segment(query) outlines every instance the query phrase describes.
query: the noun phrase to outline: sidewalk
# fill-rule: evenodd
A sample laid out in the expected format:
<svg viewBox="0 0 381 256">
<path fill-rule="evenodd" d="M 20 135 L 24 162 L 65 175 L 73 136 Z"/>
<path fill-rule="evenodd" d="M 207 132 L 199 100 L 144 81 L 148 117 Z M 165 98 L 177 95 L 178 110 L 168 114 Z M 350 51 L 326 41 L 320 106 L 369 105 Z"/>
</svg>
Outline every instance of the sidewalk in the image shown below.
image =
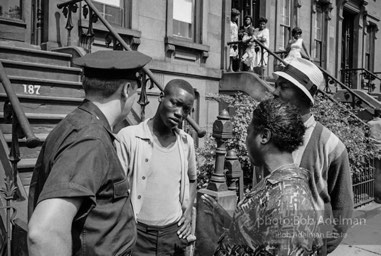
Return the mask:
<svg viewBox="0 0 381 256">
<path fill-rule="evenodd" d="M 352 227 L 349 231 L 346 238 L 345 237 L 342 243 L 330 256 L 370 256 L 381 255 L 381 205 L 373 202 L 365 206 L 355 209 L 353 217 L 358 220 L 360 224 Z"/>
</svg>

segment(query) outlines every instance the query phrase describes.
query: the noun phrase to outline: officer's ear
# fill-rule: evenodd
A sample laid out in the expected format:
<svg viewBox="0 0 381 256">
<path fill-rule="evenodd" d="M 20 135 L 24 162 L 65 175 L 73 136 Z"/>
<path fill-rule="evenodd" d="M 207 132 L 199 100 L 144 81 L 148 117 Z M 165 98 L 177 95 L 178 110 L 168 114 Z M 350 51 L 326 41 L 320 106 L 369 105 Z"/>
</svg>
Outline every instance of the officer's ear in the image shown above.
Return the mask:
<svg viewBox="0 0 381 256">
<path fill-rule="evenodd" d="M 127 99 L 129 94 L 131 94 L 130 89 L 131 91 L 131 84 L 130 82 L 127 82 L 123 83 L 121 90 L 121 98 L 123 99 Z"/>
</svg>

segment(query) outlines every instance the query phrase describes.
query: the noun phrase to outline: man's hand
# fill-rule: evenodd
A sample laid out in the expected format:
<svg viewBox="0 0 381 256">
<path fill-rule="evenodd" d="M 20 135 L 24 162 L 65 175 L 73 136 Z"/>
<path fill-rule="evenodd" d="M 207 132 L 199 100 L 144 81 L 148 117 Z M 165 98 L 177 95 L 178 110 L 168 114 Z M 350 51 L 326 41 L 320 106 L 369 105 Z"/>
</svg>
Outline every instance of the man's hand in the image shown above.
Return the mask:
<svg viewBox="0 0 381 256">
<path fill-rule="evenodd" d="M 191 233 L 191 210 L 186 210 L 181 218 L 178 223 L 178 226 L 180 226 L 180 228 L 177 232 L 178 235 L 181 240 L 181 238 L 186 239 Z"/>
</svg>

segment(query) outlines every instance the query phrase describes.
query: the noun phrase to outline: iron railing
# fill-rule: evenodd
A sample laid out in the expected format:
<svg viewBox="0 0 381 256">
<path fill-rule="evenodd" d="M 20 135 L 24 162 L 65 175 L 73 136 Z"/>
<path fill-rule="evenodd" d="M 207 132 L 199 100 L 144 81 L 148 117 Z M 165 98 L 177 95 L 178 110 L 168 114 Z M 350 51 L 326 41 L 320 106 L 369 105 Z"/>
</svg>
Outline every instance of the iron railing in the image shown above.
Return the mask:
<svg viewBox="0 0 381 256">
<path fill-rule="evenodd" d="M 367 166 L 364 166 L 362 172 L 354 172 L 352 178 L 353 182 L 353 186 L 355 206 L 358 207 L 374 200 L 374 167 L 372 159 L 368 159 L 364 162 L 368 162 Z M 346 93 L 352 96 L 351 109 L 355 109 L 359 107 L 364 107 L 368 108 L 368 111 L 372 112 L 376 109 L 370 102 L 346 85 L 331 75 L 323 68 L 319 67 L 325 78 L 326 83 L 323 89 L 319 89 L 318 93 L 338 106 L 343 106 L 343 104 L 338 101 L 329 94 L 333 93 L 331 89 L 332 84 L 336 87 L 336 92 L 338 87 L 346 90 Z M 261 49 L 262 54 L 264 50 L 268 52 L 269 56 L 273 56 L 274 60 L 274 70 L 278 70 L 288 64 L 283 60 L 285 56 L 285 51 L 273 52 L 256 39 L 252 39 Z M 354 113 L 349 110 L 347 112 L 349 115 L 357 125 L 361 126 L 365 134 L 368 127 L 368 125 Z M 228 45 L 242 45 L 242 41 L 237 41 L 235 42 L 229 42 Z M 240 69 L 236 70 L 240 72 Z"/>
<path fill-rule="evenodd" d="M 369 90 L 368 91 L 368 93 L 372 93 L 375 89 L 375 85 L 374 81 L 377 80 L 380 82 L 380 87 L 381 85 L 381 78 L 379 77 L 374 73 L 364 68 L 354 68 L 350 69 L 342 69 L 341 72 L 344 82 L 348 87 L 352 88 L 353 86 L 353 79 L 357 80 L 358 76 L 360 80 L 361 89 Z"/>
<path fill-rule="evenodd" d="M 114 46 L 117 45 L 117 49 L 121 47 L 128 51 L 132 51 L 131 47 L 127 44 L 110 24 L 101 14 L 94 5 L 91 0 L 83 0 L 87 6 L 82 6 L 83 9 L 88 11 L 89 19 L 89 26 L 87 34 L 91 41 L 94 36 L 93 27 L 93 23 L 99 19 L 103 24 L 109 31 L 115 43 Z M 142 119 L 144 119 L 145 111 L 145 106 L 149 103 L 146 90 L 147 89 L 146 84 L 150 81 L 152 86 L 154 84 L 161 91 L 163 91 L 163 85 L 156 79 L 154 75 L 147 67 L 143 67 L 143 71 L 141 75 L 142 86 L 140 96 L 138 102 L 140 105 L 142 110 L 141 115 Z M 73 0 L 62 3 L 56 5 L 59 9 L 63 9 L 64 14 L 68 19 L 66 27 L 69 32 L 69 34 L 73 26 L 71 18 L 71 13 L 76 11 L 78 7 L 76 3 L 83 1 L 81 0 Z M 198 124 L 189 116 L 186 119 L 189 124 L 194 128 L 200 138 L 201 137 L 205 136 L 206 132 L 205 130 L 200 128 Z"/>
<path fill-rule="evenodd" d="M 368 167 L 363 170 L 362 172 L 352 176 L 353 187 L 354 199 L 354 207 L 356 208 L 368 203 L 372 202 L 374 200 L 375 180 L 375 168 L 374 159 L 369 159 Z"/>
<path fill-rule="evenodd" d="M 5 174 L 5 182 L 4 180 L 5 187 L 0 188 L 0 194 L 2 194 L 5 201 L 6 201 L 5 206 L 1 206 L 0 209 L 4 209 L 6 210 L 4 227 L 6 228 L 7 237 L 6 241 L 7 255 L 11 256 L 11 237 L 12 227 L 16 214 L 16 209 L 11 204 L 11 200 L 26 200 L 23 196 L 20 190 L 17 185 L 18 173 L 18 169 L 17 165 L 20 160 L 19 139 L 26 137 L 26 147 L 33 148 L 41 144 L 41 142 L 34 134 L 27 118 L 22 108 L 19 100 L 11 84 L 3 66 L 0 60 L 0 81 L 4 88 L 8 98 L 4 105 L 4 120 L 7 122 L 12 124 L 12 141 L 9 155 L 6 159 L 7 154 L 5 149 L 6 145 L 0 144 L 0 159 L 1 159 Z M 8 164 L 10 160 L 11 165 Z M 2 217 L 0 221 L 3 222 Z"/>
</svg>

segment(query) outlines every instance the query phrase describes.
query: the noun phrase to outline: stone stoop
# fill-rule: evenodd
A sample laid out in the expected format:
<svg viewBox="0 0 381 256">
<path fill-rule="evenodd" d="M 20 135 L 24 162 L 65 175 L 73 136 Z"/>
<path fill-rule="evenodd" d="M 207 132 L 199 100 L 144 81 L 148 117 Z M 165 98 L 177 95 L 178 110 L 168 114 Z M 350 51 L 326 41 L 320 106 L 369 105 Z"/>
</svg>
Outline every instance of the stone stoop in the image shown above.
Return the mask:
<svg viewBox="0 0 381 256">
<path fill-rule="evenodd" d="M 36 136 L 44 141 L 49 133 L 55 126 L 59 122 L 69 113 L 83 102 L 84 94 L 80 80 L 82 71 L 80 68 L 71 66 L 72 55 L 65 53 L 45 51 L 30 47 L 13 46 L 3 41 L 0 41 L 0 59 L 11 83 Z M 19 175 L 26 191 L 28 194 L 30 181 L 35 163 L 41 147 L 33 148 L 27 148 L 25 145 L 25 139 L 20 139 L 20 156 L 21 160 L 18 164 Z M 12 136 L 12 125 L 5 123 L 3 110 L 7 97 L 4 87 L 0 85 L 0 128 L 8 145 L 11 146 Z"/>
</svg>

